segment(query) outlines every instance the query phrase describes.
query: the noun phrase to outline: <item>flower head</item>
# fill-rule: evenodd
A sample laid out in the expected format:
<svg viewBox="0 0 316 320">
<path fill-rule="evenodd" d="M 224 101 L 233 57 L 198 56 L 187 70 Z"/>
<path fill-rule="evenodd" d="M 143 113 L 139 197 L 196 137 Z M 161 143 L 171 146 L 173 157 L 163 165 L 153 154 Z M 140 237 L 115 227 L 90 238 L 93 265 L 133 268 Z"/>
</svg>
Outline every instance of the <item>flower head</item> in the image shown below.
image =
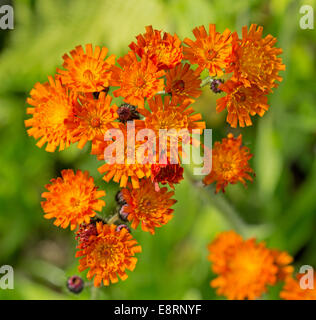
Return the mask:
<svg viewBox="0 0 316 320">
<path fill-rule="evenodd" d="M 90 153 L 97 155 L 98 160 L 105 161 L 105 163 L 98 170 L 101 174 L 105 174 L 102 179 L 109 182 L 112 178 L 114 182 L 120 183 L 120 187 L 126 187 L 129 177 L 134 188 L 139 188 L 139 179 L 151 176 L 150 163 L 145 163 L 144 159 L 139 160 L 136 156 L 141 145 L 141 143 L 136 141 L 134 150 L 135 152 L 133 155 L 133 147 L 128 146 L 133 144 L 133 142 L 129 143 L 130 139 L 134 139 L 134 137 L 128 137 L 126 126 L 120 123 L 118 129 L 119 129 L 120 135 L 110 140 L 104 140 L 103 137 L 97 137 L 92 146 L 92 152 Z M 113 162 L 109 161 L 109 157 L 113 158 Z M 135 133 L 137 136 L 137 126 L 135 129 Z M 124 141 L 116 140 L 121 138 Z M 110 150 L 110 154 L 106 151 Z M 114 147 L 114 150 L 111 148 Z"/>
<path fill-rule="evenodd" d="M 82 223 L 79 227 L 78 231 L 76 233 L 76 239 L 81 246 L 81 248 L 85 248 L 89 243 L 91 235 L 92 236 L 96 236 L 97 234 L 96 222 L 94 221 L 93 221 L 89 223 Z"/>
<path fill-rule="evenodd" d="M 84 248 L 80 243 L 78 246 L 79 251 L 77 252 L 76 257 L 82 257 L 79 261 L 80 264 L 78 268 L 80 272 L 89 269 L 87 277 L 90 281 L 94 276 L 94 286 L 99 287 L 103 283 L 107 287 L 110 283 L 114 283 L 118 282 L 118 275 L 123 280 L 127 279 L 126 269 L 133 271 L 136 265 L 137 259 L 134 257 L 135 253 L 141 252 L 141 248 L 133 238 L 126 228 L 122 228 L 119 232 L 116 225 L 103 224 L 101 221 L 96 223 L 97 234 L 90 237 L 88 244 Z"/>
<path fill-rule="evenodd" d="M 208 68 L 210 76 L 221 76 L 224 68 L 228 67 L 229 59 L 231 55 L 232 51 L 231 42 L 232 42 L 232 38 L 230 30 L 226 29 L 222 34 L 216 31 L 215 24 L 209 24 L 209 33 L 208 35 L 203 25 L 193 30 L 193 33 L 196 39 L 195 42 L 187 38 L 183 41 L 189 47 L 184 47 L 184 59 L 189 60 L 193 64 L 198 64 L 197 72 L 200 72 Z"/>
<path fill-rule="evenodd" d="M 153 30 L 152 26 L 146 26 L 146 33 L 142 35 L 138 35 L 136 38 L 138 43 L 133 42 L 129 45 L 130 49 L 134 51 L 139 57 L 147 56 L 156 65 L 159 70 L 164 69 L 171 69 L 181 62 L 183 56 L 182 52 L 181 41 L 176 34 L 173 36 L 166 32 L 164 34 L 161 38 L 161 31 L 157 30 Z"/>
<path fill-rule="evenodd" d="M 47 200 L 40 203 L 45 213 L 44 217 L 47 219 L 55 218 L 54 224 L 63 228 L 67 228 L 69 224 L 72 231 L 79 225 L 85 222 L 85 223 L 89 224 L 91 218 L 96 215 L 96 211 L 100 211 L 105 204 L 106 203 L 98 198 L 105 196 L 105 191 L 98 191 L 93 179 L 86 170 L 83 174 L 79 169 L 76 174 L 71 169 L 61 171 L 62 176 L 51 180 L 51 184 L 46 185 L 47 192 L 42 193 L 42 197 Z"/>
<path fill-rule="evenodd" d="M 121 68 L 114 66 L 112 68 L 112 75 L 110 83 L 111 86 L 119 86 L 120 88 L 112 92 L 115 97 L 122 96 L 125 102 L 139 107 L 140 108 L 144 108 L 144 98 L 150 99 L 158 92 L 163 90 L 164 86 L 164 80 L 160 79 L 165 73 L 163 70 L 159 71 L 154 63 L 146 56 L 140 61 L 137 60 L 136 54 L 131 50 L 127 55 L 117 60 Z"/>
<path fill-rule="evenodd" d="M 108 129 L 116 125 L 113 122 L 118 118 L 117 107 L 114 103 L 111 107 L 111 102 L 112 98 L 108 95 L 103 92 L 102 91 L 99 95 L 98 99 L 94 99 L 93 94 L 89 93 L 79 97 L 80 102 L 75 106 L 74 111 L 75 117 L 73 123 L 68 125 L 73 127 L 74 142 L 79 141 L 78 148 L 83 148 L 87 141 L 92 141 L 95 137 L 99 136 L 103 137 L 107 129 Z"/>
<path fill-rule="evenodd" d="M 184 144 L 191 143 L 196 145 L 197 141 L 190 137 L 194 128 L 201 133 L 205 127 L 205 121 L 199 121 L 203 119 L 200 113 L 195 113 L 194 109 L 189 106 L 192 101 L 188 99 L 183 102 L 179 105 L 176 105 L 175 100 L 167 96 L 164 99 L 160 96 L 155 96 L 154 98 L 148 101 L 150 111 L 143 109 L 139 111 L 145 118 L 141 125 L 146 126 L 144 127 L 154 131 L 157 137 L 156 146 L 159 146 L 159 142 L 158 138 L 162 140 L 166 137 L 167 141 L 166 150 L 160 149 L 159 152 L 159 156 L 166 153 L 162 156 L 166 156 L 166 160 L 170 160 L 173 159 L 177 161 L 179 157 L 178 154 L 178 148 L 179 146 L 179 155 L 183 156 L 181 144 L 183 142 Z"/>
<path fill-rule="evenodd" d="M 227 108 L 227 121 L 233 128 L 237 127 L 238 122 L 241 127 L 253 125 L 250 116 L 258 115 L 263 116 L 269 107 L 268 103 L 267 94 L 260 90 L 257 86 L 246 87 L 241 83 L 235 82 L 229 79 L 228 81 L 220 85 L 220 89 L 226 93 L 226 96 L 218 99 L 216 103 L 217 103 L 216 111 L 220 112 Z"/>
<path fill-rule="evenodd" d="M 201 95 L 202 92 L 200 88 L 201 81 L 199 77 L 199 73 L 190 69 L 190 65 L 186 63 L 185 65 L 179 64 L 175 68 L 168 71 L 166 75 L 166 85 L 165 92 L 170 93 L 175 100 L 180 103 L 186 99 L 197 98 Z"/>
<path fill-rule="evenodd" d="M 267 285 L 273 285 L 276 281 L 277 267 L 275 266 L 273 257 L 269 249 L 267 249 L 264 243 L 256 243 L 255 239 L 251 239 L 243 241 L 238 235 L 235 235 L 231 232 L 223 232 L 209 247 L 210 254 L 209 258 L 213 264 L 213 271 L 218 274 L 218 277 L 211 281 L 211 286 L 217 289 L 217 294 L 226 296 L 229 299 L 255 299 L 260 297 L 267 289 Z"/>
<path fill-rule="evenodd" d="M 235 139 L 230 132 L 227 137 L 222 139 L 222 142 L 215 142 L 212 152 L 212 171 L 205 177 L 203 181 L 206 186 L 216 181 L 216 192 L 225 191 L 225 188 L 229 183 L 234 184 L 241 181 L 246 187 L 246 180 L 252 181 L 251 173 L 253 173 L 253 169 L 249 165 L 248 161 L 252 158 L 252 154 L 249 153 L 249 149 L 242 145 L 242 135 L 240 135 Z"/>
<path fill-rule="evenodd" d="M 255 85 L 261 90 L 266 92 L 277 86 L 276 81 L 282 81 L 282 78 L 278 74 L 280 70 L 285 70 L 285 66 L 282 62 L 282 59 L 277 57 L 278 55 L 282 53 L 282 49 L 274 47 L 277 40 L 271 34 L 262 39 L 262 33 L 263 29 L 260 25 L 257 29 L 257 24 L 252 24 L 249 29 L 245 25 L 242 29 L 242 39 L 239 39 L 236 32 L 233 37 L 233 54 L 232 54 L 230 67 L 225 71 L 229 72 L 233 72 L 232 80 L 242 82 L 247 87 Z"/>
<path fill-rule="evenodd" d="M 164 225 L 171 220 L 173 211 L 175 211 L 170 207 L 177 201 L 171 198 L 175 193 L 168 190 L 166 187 L 162 188 L 158 191 L 156 191 L 154 186 L 150 179 L 142 179 L 140 183 L 140 189 L 133 189 L 130 183 L 127 188 L 121 190 L 122 194 L 126 203 L 123 210 L 128 214 L 127 218 L 131 223 L 131 228 L 136 229 L 140 222 L 143 231 L 148 231 L 152 234 L 155 234 L 155 228 Z"/>
<path fill-rule="evenodd" d="M 183 168 L 178 164 L 174 164 L 168 163 L 166 164 L 152 164 L 151 169 L 152 174 L 151 175 L 151 179 L 152 181 L 155 185 L 155 189 L 159 191 L 159 184 L 160 182 L 163 186 L 164 185 L 168 183 L 170 187 L 174 189 L 174 184 L 178 184 L 182 179 L 183 181 Z"/>
<path fill-rule="evenodd" d="M 174 129 L 177 131 L 184 129 L 192 130 L 193 129 L 200 129 L 202 133 L 202 131 L 205 127 L 205 122 L 199 120 L 203 120 L 201 114 L 195 112 L 193 108 L 188 106 L 193 102 L 191 100 L 187 100 L 183 102 L 178 106 L 173 99 L 167 96 L 164 99 L 160 96 L 155 96 L 154 98 L 148 101 L 150 112 L 146 109 L 139 111 L 142 115 L 146 117 L 144 121 L 146 127 L 151 129 L 157 132 L 161 129 L 165 129 L 167 130 Z"/>
<path fill-rule="evenodd" d="M 31 97 L 27 99 L 27 103 L 33 107 L 27 108 L 27 114 L 31 114 L 32 118 L 25 120 L 25 127 L 32 127 L 27 130 L 28 135 L 32 136 L 36 139 L 40 139 L 36 145 L 41 148 L 46 142 L 47 144 L 45 150 L 49 152 L 54 152 L 59 145 L 59 150 L 63 150 L 69 146 L 73 138 L 73 133 L 67 125 L 67 121 L 72 121 L 73 117 L 73 107 L 77 102 L 77 96 L 64 87 L 63 87 L 59 79 L 54 80 L 52 77 L 48 77 L 48 81 L 43 84 L 37 82 L 30 93 Z"/>
<path fill-rule="evenodd" d="M 302 276 L 300 273 L 298 276 L 297 274 L 297 279 L 293 279 L 292 277 L 288 277 L 285 279 L 285 283 L 283 288 L 280 294 L 280 297 L 285 300 L 316 300 L 316 290 L 315 285 L 313 289 L 307 288 L 302 288 L 300 285 L 300 281 Z M 316 276 L 315 275 L 312 282 L 316 283 Z"/>
<path fill-rule="evenodd" d="M 70 52 L 71 56 L 70 58 L 66 53 L 63 57 L 64 61 L 63 66 L 66 70 L 57 69 L 58 72 L 63 84 L 75 91 L 80 92 L 96 92 L 101 91 L 109 85 L 109 80 L 111 75 L 110 68 L 115 62 L 115 56 L 113 55 L 105 59 L 108 52 L 108 48 L 104 47 L 95 46 L 94 52 L 91 44 L 87 44 L 85 47 L 85 52 L 82 46 L 78 46 Z"/>
</svg>

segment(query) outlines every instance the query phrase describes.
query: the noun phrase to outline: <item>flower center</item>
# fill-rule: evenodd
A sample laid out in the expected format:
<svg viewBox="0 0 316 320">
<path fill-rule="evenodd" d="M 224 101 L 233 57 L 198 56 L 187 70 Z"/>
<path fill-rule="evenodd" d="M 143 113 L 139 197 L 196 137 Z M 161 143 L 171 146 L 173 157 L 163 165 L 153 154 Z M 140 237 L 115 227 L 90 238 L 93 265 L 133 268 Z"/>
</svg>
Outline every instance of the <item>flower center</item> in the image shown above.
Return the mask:
<svg viewBox="0 0 316 320">
<path fill-rule="evenodd" d="M 83 77 L 87 80 L 93 80 L 94 78 L 93 74 L 90 69 L 88 69 L 83 72 Z"/>
<path fill-rule="evenodd" d="M 91 119 L 91 126 L 97 128 L 95 127 L 100 127 L 101 122 L 100 119 L 100 118 L 95 117 Z"/>
<path fill-rule="evenodd" d="M 207 61 L 208 59 L 209 61 L 214 59 L 216 56 L 217 52 L 215 50 L 211 49 L 209 49 L 206 54 Z"/>
<path fill-rule="evenodd" d="M 237 96 L 237 101 L 240 102 L 244 102 L 246 99 L 246 95 L 244 93 L 240 93 L 238 97 Z"/>
<path fill-rule="evenodd" d="M 173 84 L 173 88 L 175 91 L 179 91 L 182 92 L 184 90 L 185 86 L 185 82 L 182 80 L 176 80 Z"/>
<path fill-rule="evenodd" d="M 80 205 L 80 200 L 73 197 L 70 199 L 71 206 L 74 207 L 79 207 Z"/>
<path fill-rule="evenodd" d="M 144 79 L 142 77 L 138 77 L 136 80 L 136 87 L 142 88 L 146 83 Z"/>
</svg>

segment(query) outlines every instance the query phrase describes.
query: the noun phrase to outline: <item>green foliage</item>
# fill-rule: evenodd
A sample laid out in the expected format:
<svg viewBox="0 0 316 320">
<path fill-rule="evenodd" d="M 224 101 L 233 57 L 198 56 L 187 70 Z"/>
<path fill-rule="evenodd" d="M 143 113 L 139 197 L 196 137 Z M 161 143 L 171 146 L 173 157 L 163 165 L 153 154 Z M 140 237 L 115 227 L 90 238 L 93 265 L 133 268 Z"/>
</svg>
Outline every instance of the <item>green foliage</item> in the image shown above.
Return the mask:
<svg viewBox="0 0 316 320">
<path fill-rule="evenodd" d="M 316 265 L 315 247 L 316 175 L 315 149 L 316 145 L 315 70 L 315 30 L 299 30 L 299 2 L 286 0 L 219 1 L 197 0 L 115 0 L 73 1 L 51 0 L 40 1 L 16 0 L 15 5 L 15 29 L 11 31 L 0 30 L 0 165 L 0 265 L 9 264 L 15 268 L 15 290 L 0 290 L 0 299 L 89 299 L 91 289 L 87 287 L 79 297 L 66 291 L 65 284 L 68 275 L 78 274 L 73 233 L 55 227 L 43 218 L 40 203 L 44 186 L 64 168 L 88 169 L 100 187 L 107 190 L 105 214 L 110 214 L 114 207 L 114 195 L 118 186 L 104 183 L 96 169 L 99 165 L 94 156 L 88 155 L 88 148 L 81 151 L 74 147 L 62 152 L 50 154 L 36 147 L 33 139 L 27 136 L 24 124 L 27 94 L 37 81 L 44 81 L 62 62 L 61 56 L 79 44 L 93 43 L 107 46 L 111 52 L 119 56 L 127 52 L 129 43 L 148 25 L 177 34 L 182 38 L 191 36 L 193 27 L 212 22 L 222 31 L 227 27 L 240 32 L 242 24 L 256 23 L 264 26 L 264 34 L 270 33 L 278 38 L 278 46 L 284 48 L 283 58 L 287 68 L 282 74 L 284 80 L 270 97 L 270 111 L 261 119 L 255 119 L 253 127 L 242 129 L 245 143 L 255 155 L 252 164 L 258 176 L 246 190 L 241 186 L 228 186 L 225 196 L 215 197 L 212 190 L 206 188 L 202 193 L 187 179 L 176 188 L 177 203 L 173 220 L 166 226 L 158 230 L 155 236 L 137 230 L 132 233 L 143 247 L 136 270 L 129 274 L 128 280 L 98 291 L 98 299 L 219 299 L 208 285 L 213 276 L 207 257 L 207 245 L 218 232 L 238 227 L 244 235 L 266 240 L 269 246 L 287 250 L 296 257 L 295 262 L 297 267 L 303 264 Z M 224 114 L 215 114 L 215 96 L 205 86 L 203 95 L 195 105 L 207 122 L 207 128 L 214 128 L 213 139 L 220 140 L 229 130 L 238 135 L 240 129 L 230 129 L 225 122 Z M 275 288 L 267 298 L 278 298 Z M 235 213 L 245 222 L 235 221 Z"/>
</svg>

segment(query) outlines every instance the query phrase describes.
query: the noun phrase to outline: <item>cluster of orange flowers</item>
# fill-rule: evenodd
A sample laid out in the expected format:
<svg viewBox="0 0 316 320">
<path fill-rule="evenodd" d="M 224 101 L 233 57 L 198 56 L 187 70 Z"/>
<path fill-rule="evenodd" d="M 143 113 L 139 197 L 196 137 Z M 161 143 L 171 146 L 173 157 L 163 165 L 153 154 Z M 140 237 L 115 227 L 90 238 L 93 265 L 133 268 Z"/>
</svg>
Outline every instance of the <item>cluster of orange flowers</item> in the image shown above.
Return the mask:
<svg viewBox="0 0 316 320">
<path fill-rule="evenodd" d="M 274 47 L 276 40 L 270 35 L 262 38 L 262 28 L 252 24 L 248 32 L 244 26 L 241 40 L 236 33 L 226 30 L 222 33 L 216 32 L 215 25 L 210 24 L 208 34 L 203 26 L 193 30 L 195 40 L 186 39 L 182 42 L 177 35 L 155 30 L 150 26 L 129 45 L 130 51 L 124 56 L 117 59 L 114 55 L 109 55 L 106 47 L 87 45 L 78 47 L 63 56 L 63 69 L 58 69 L 55 77 L 49 76 L 46 83 L 36 83 L 27 100 L 27 114 L 32 116 L 25 121 L 28 135 L 36 138 L 38 147 L 46 146 L 46 151 L 63 150 L 75 142 L 80 150 L 91 140 L 91 152 L 101 161 L 105 160 L 104 150 L 116 139 L 103 139 L 109 129 L 120 129 L 126 140 L 128 123 L 134 122 L 136 134 L 140 129 L 149 128 L 158 136 L 161 129 L 180 131 L 197 129 L 202 133 L 205 126 L 201 115 L 192 108 L 192 104 L 202 93 L 202 86 L 208 84 L 215 93 L 224 91 L 225 95 L 217 100 L 217 112 L 227 109 L 227 121 L 232 127 L 252 125 L 250 116 L 263 115 L 268 108 L 267 96 L 282 78 L 277 73 L 285 68 L 278 56 L 282 50 Z M 54 225 L 76 231 L 78 243 L 79 271 L 89 269 L 87 277 L 94 280 L 94 286 L 118 282 L 118 277 L 125 281 L 127 275 L 124 270 L 133 270 L 137 260 L 134 255 L 142 250 L 133 238 L 126 223 L 130 222 L 130 227 L 134 229 L 140 225 L 142 230 L 154 234 L 156 228 L 164 225 L 173 217 L 174 191 L 169 191 L 184 178 L 182 165 L 173 163 L 168 160 L 166 164 L 130 162 L 126 156 L 130 150 L 124 145 L 124 161 L 119 163 L 104 162 L 99 170 L 106 182 L 112 180 L 120 185 L 121 191 L 117 194 L 118 212 L 108 220 L 97 215 L 106 204 L 101 198 L 106 195 L 103 190 L 98 190 L 88 172 L 63 170 L 60 177 L 52 180 L 43 196 L 42 208 L 47 219 L 55 219 Z M 216 142 L 212 151 L 213 169 L 203 180 L 206 185 L 216 182 L 216 192 L 225 190 L 226 185 L 252 180 L 253 171 L 248 162 L 252 156 L 247 148 L 242 145 L 242 135 L 235 138 L 231 133 L 220 142 Z M 121 106 L 113 104 L 111 95 L 123 99 Z M 206 79 L 201 79 L 201 74 L 206 69 L 209 75 Z M 273 281 L 275 275 L 268 273 L 266 281 Z M 225 81 L 217 78 L 225 74 L 231 77 Z M 136 142 L 135 149 L 142 148 L 142 143 Z M 260 260 L 266 250 L 260 247 Z M 255 294 L 262 290 L 256 289 Z"/>
<path fill-rule="evenodd" d="M 268 286 L 276 285 L 280 281 L 285 283 L 279 297 L 288 300 L 316 300 L 316 289 L 307 289 L 301 288 L 298 280 L 292 279 L 294 268 L 291 264 L 294 259 L 286 252 L 267 248 L 264 242 L 257 243 L 255 238 L 244 240 L 240 235 L 233 231 L 226 231 L 218 235 L 208 246 L 209 252 L 208 258 L 212 265 L 212 270 L 217 276 L 210 284 L 213 288 L 217 288 L 217 294 L 225 296 L 230 300 L 235 299 L 257 299 L 267 292 Z"/>
</svg>

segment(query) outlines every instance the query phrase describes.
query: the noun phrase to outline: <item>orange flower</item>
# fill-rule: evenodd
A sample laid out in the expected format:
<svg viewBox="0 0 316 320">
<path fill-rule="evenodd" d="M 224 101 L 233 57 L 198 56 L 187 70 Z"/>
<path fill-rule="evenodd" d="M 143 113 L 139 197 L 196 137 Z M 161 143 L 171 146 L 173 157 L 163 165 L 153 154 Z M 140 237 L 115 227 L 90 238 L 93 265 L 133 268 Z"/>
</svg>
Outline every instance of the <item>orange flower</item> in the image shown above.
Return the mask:
<svg viewBox="0 0 316 320">
<path fill-rule="evenodd" d="M 262 39 L 262 33 L 263 29 L 260 25 L 257 29 L 257 24 L 253 24 L 249 27 L 249 33 L 246 25 L 242 29 L 242 39 L 238 39 L 237 33 L 233 35 L 233 54 L 231 60 L 231 66 L 225 71 L 229 72 L 233 72 L 232 80 L 242 82 L 244 86 L 249 87 L 254 85 L 264 92 L 271 91 L 272 88 L 277 86 L 276 81 L 282 81 L 282 78 L 278 74 L 280 70 L 285 70 L 285 66 L 282 62 L 282 59 L 277 57 L 278 55 L 282 53 L 282 49 L 273 47 L 277 40 L 273 36 L 269 35 Z"/>
<path fill-rule="evenodd" d="M 291 277 L 287 277 L 285 280 L 285 284 L 280 294 L 280 297 L 285 300 L 316 300 L 316 292 L 315 285 L 316 281 L 316 277 L 315 275 L 313 280 L 314 284 L 314 288 L 313 289 L 305 288 L 301 288 L 299 281 L 302 276 L 303 275 L 297 275 L 297 280 L 296 280 Z"/>
<path fill-rule="evenodd" d="M 293 262 L 293 258 L 286 252 L 275 249 L 270 251 L 273 256 L 275 265 L 278 267 L 278 271 L 277 278 L 282 281 L 289 277 L 293 273 L 294 269 L 293 265 L 289 265 Z"/>
<path fill-rule="evenodd" d="M 255 299 L 260 297 L 267 289 L 267 285 L 274 285 L 277 279 L 276 275 L 278 270 L 274 263 L 273 257 L 269 249 L 267 249 L 264 243 L 256 243 L 254 239 L 242 241 L 238 235 L 231 232 L 223 232 L 218 237 L 209 247 L 210 254 L 209 258 L 214 264 L 213 272 L 218 273 L 218 277 L 211 281 L 211 286 L 217 289 L 217 294 L 226 296 L 229 300 Z M 232 241 L 234 237 L 237 241 Z M 222 248 L 225 250 L 221 252 Z"/>
<path fill-rule="evenodd" d="M 167 164 L 152 164 L 151 169 L 151 179 L 155 186 L 155 190 L 159 192 L 159 184 L 160 182 L 163 186 L 164 185 L 168 183 L 171 188 L 174 189 L 174 184 L 178 184 L 182 179 L 183 181 L 183 167 L 180 166 L 180 164 L 172 164 L 167 161 Z"/>
<path fill-rule="evenodd" d="M 80 272 L 89 269 L 87 277 L 90 281 L 94 276 L 94 286 L 99 287 L 103 283 L 107 287 L 110 283 L 114 283 L 118 282 L 118 275 L 122 280 L 126 280 L 128 276 L 125 271 L 126 269 L 133 271 L 136 265 L 137 259 L 134 257 L 135 253 L 141 252 L 141 246 L 137 246 L 137 241 L 133 239 L 132 235 L 128 232 L 126 228 L 122 228 L 120 231 L 116 231 L 116 225 L 103 224 L 102 222 L 97 222 L 96 227 L 97 231 L 97 235 L 91 235 L 87 243 L 77 245 L 79 250 L 76 254 L 76 257 L 82 257 L 79 261 L 80 264 L 78 268 Z"/>
<path fill-rule="evenodd" d="M 200 133 L 205 127 L 205 121 L 200 121 L 202 117 L 200 113 L 195 113 L 194 109 L 188 106 L 193 102 L 187 99 L 186 101 L 182 102 L 180 106 L 177 106 L 174 100 L 167 96 L 163 98 L 159 95 L 148 101 L 149 107 L 151 111 L 146 110 L 148 109 L 138 110 L 142 115 L 146 117 L 144 121 L 145 121 L 146 127 L 151 129 L 157 132 L 161 129 L 167 129 L 165 130 L 174 129 L 178 131 L 182 129 L 186 129 L 190 130 L 195 129 L 200 129 Z"/>
<path fill-rule="evenodd" d="M 194 109 L 188 105 L 193 102 L 188 99 L 184 101 L 178 106 L 175 104 L 175 100 L 170 98 L 169 96 L 164 97 L 164 99 L 160 96 L 156 96 L 148 102 L 151 112 L 146 109 L 138 110 L 146 119 L 141 123 L 147 128 L 153 130 L 156 134 L 157 139 L 156 143 L 157 151 L 159 144 L 159 130 L 163 129 L 169 131 L 169 136 L 167 140 L 167 150 L 168 156 L 167 160 L 172 158 L 179 159 L 177 154 L 170 154 L 171 150 L 177 152 L 172 144 L 173 138 L 178 138 L 178 145 L 182 142 L 185 144 L 190 142 L 193 144 L 199 143 L 198 142 L 189 137 L 193 129 L 197 129 L 202 133 L 205 128 L 205 121 L 198 121 L 203 118 L 200 113 L 195 113 Z M 188 135 L 181 136 L 181 130 L 187 130 Z M 180 149 L 179 154 L 182 155 L 182 149 Z M 158 151 L 162 154 L 162 149 Z"/>
<path fill-rule="evenodd" d="M 143 231 L 148 231 L 153 235 L 155 232 L 155 228 L 167 224 L 167 222 L 171 220 L 173 211 L 170 207 L 177 201 L 171 198 L 174 194 L 174 192 L 169 192 L 166 187 L 161 188 L 160 191 L 156 191 L 154 186 L 150 179 L 141 180 L 139 189 L 133 189 L 129 183 L 128 188 L 120 190 L 126 203 L 124 207 L 124 212 L 128 214 L 127 219 L 132 222 L 130 227 L 136 229 L 140 222 Z"/>
<path fill-rule="evenodd" d="M 120 181 L 120 187 L 126 187 L 129 177 L 131 180 L 132 184 L 134 188 L 139 188 L 139 179 L 146 177 L 150 177 L 151 174 L 150 165 L 149 163 L 144 164 L 138 162 L 136 157 L 137 151 L 141 144 L 141 143 L 136 141 L 135 146 L 135 157 L 129 155 L 131 151 L 128 147 L 127 135 L 127 131 L 125 126 L 120 123 L 118 127 L 123 134 L 124 138 L 123 152 L 118 154 L 113 151 L 111 155 L 117 159 L 116 163 L 108 163 L 108 161 L 99 168 L 98 170 L 101 174 L 105 173 L 103 180 L 109 182 L 113 177 L 113 181 L 119 183 Z M 115 140 L 109 141 L 104 141 L 103 137 L 97 137 L 94 142 L 92 146 L 92 152 L 90 153 L 97 155 L 98 160 L 107 160 L 104 155 L 105 149 L 109 147 L 112 143 L 115 143 Z M 135 129 L 135 134 L 137 134 L 137 126 Z"/>
<path fill-rule="evenodd" d="M 186 99 L 191 98 L 198 98 L 202 92 L 200 87 L 201 81 L 199 77 L 199 73 L 190 69 L 190 65 L 186 63 L 185 65 L 179 64 L 175 68 L 168 71 L 166 75 L 166 87 L 165 91 L 171 94 L 173 98 L 175 98 L 176 102 L 180 102 L 180 103 Z"/>
<path fill-rule="evenodd" d="M 152 26 L 147 26 L 145 35 L 138 35 L 136 38 L 137 40 L 137 44 L 133 42 L 128 47 L 135 52 L 139 57 L 148 56 L 150 60 L 152 60 L 159 70 L 164 69 L 171 69 L 181 62 L 183 56 L 182 52 L 181 41 L 176 34 L 173 36 L 170 34 L 165 32 L 162 38 L 161 35 L 161 31 L 157 30 L 153 30 Z"/>
<path fill-rule="evenodd" d="M 98 191 L 98 188 L 94 184 L 94 180 L 87 171 L 83 172 L 79 170 L 74 174 L 73 170 L 68 169 L 61 172 L 62 177 L 59 177 L 51 180 L 51 184 L 46 185 L 47 192 L 42 193 L 42 197 L 47 200 L 40 203 L 45 213 L 44 217 L 47 219 L 55 218 L 54 224 L 63 228 L 67 228 L 70 223 L 71 230 L 74 230 L 76 227 L 84 222 L 88 224 L 90 222 L 90 218 L 95 216 L 97 211 L 101 211 L 103 206 L 105 206 L 105 202 L 98 198 L 105 196 L 105 191 Z"/>
<path fill-rule="evenodd" d="M 74 142 L 79 141 L 78 148 L 82 149 L 87 141 L 91 141 L 97 136 L 104 136 L 106 130 L 115 125 L 114 121 L 118 118 L 117 109 L 118 109 L 115 104 L 110 106 L 112 99 L 109 95 L 107 95 L 103 92 L 101 92 L 97 100 L 93 98 L 93 94 L 85 94 L 85 96 L 80 96 L 79 99 L 80 103 L 74 108 L 74 112 L 76 117 L 72 125 L 74 127 L 73 132 L 74 138 Z"/>
<path fill-rule="evenodd" d="M 236 139 L 230 132 L 227 137 L 222 139 L 222 142 L 215 142 L 212 152 L 212 171 L 205 177 L 203 181 L 206 186 L 216 181 L 216 193 L 221 190 L 225 193 L 225 187 L 229 184 L 227 183 L 235 184 L 239 181 L 246 186 L 246 180 L 253 180 L 250 174 L 253 173 L 253 169 L 249 166 L 248 161 L 252 158 L 252 154 L 249 153 L 249 149 L 242 145 L 242 137 L 241 133 Z"/>
<path fill-rule="evenodd" d="M 269 107 L 268 102 L 267 95 L 256 86 L 246 87 L 241 83 L 234 82 L 234 81 L 229 80 L 225 83 L 220 85 L 220 89 L 226 93 L 226 96 L 218 99 L 216 103 L 217 103 L 216 111 L 221 113 L 226 107 L 228 112 L 226 120 L 231 126 L 236 129 L 238 121 L 241 127 L 253 125 L 250 116 L 253 116 L 257 114 L 261 116 L 267 111 Z"/>
<path fill-rule="evenodd" d="M 198 64 L 197 72 L 200 72 L 207 68 L 210 76 L 219 76 L 223 75 L 223 71 L 228 65 L 229 59 L 231 55 L 232 51 L 231 42 L 232 42 L 232 38 L 230 30 L 226 29 L 222 34 L 216 31 L 215 24 L 209 24 L 209 36 L 207 33 L 203 25 L 193 30 L 193 33 L 196 39 L 197 40 L 193 41 L 187 38 L 183 42 L 189 46 L 184 48 L 184 59 L 189 60 L 193 64 Z"/>
<path fill-rule="evenodd" d="M 27 98 L 27 103 L 34 107 L 27 108 L 27 114 L 31 114 L 32 118 L 25 120 L 25 127 L 32 127 L 27 130 L 28 135 L 37 139 L 41 138 L 36 145 L 41 148 L 47 141 L 46 151 L 53 153 L 58 145 L 60 151 L 69 146 L 72 140 L 72 131 L 67 127 L 66 122 L 71 120 L 73 117 L 72 107 L 76 104 L 77 95 L 64 88 L 58 79 L 54 80 L 50 75 L 48 81 L 43 84 L 37 82 L 34 87 L 30 92 L 31 98 Z"/>
<path fill-rule="evenodd" d="M 94 52 L 91 44 L 87 44 L 85 47 L 86 53 L 82 46 L 78 46 L 70 52 L 71 56 L 70 58 L 66 53 L 63 57 L 64 61 L 63 66 L 66 70 L 57 69 L 58 72 L 63 84 L 75 91 L 82 92 L 98 92 L 109 86 L 109 80 L 111 75 L 110 68 L 115 62 L 115 56 L 112 55 L 106 59 L 105 58 L 109 50 L 105 47 L 95 46 Z"/>
<path fill-rule="evenodd" d="M 110 83 L 111 86 L 117 86 L 121 87 L 113 92 L 114 97 L 120 96 L 124 97 L 124 101 L 132 105 L 144 108 L 144 98 L 150 99 L 158 92 L 164 90 L 164 80 L 160 78 L 166 73 L 162 70 L 158 72 L 157 66 L 146 56 L 141 61 L 137 61 L 136 54 L 131 50 L 127 55 L 117 60 L 122 69 L 114 65 L 111 70 L 113 71 Z"/>
</svg>

